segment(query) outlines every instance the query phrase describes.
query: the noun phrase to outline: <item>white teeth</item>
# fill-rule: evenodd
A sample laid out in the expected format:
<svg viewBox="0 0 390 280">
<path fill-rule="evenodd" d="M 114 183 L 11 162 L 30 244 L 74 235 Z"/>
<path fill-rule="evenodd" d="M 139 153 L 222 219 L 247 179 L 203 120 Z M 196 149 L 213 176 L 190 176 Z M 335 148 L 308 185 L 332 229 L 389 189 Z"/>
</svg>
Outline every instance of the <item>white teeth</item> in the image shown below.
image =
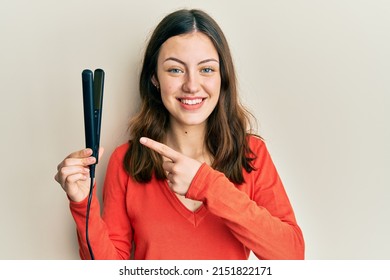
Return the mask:
<svg viewBox="0 0 390 280">
<path fill-rule="evenodd" d="M 189 105 L 193 105 L 198 104 L 202 102 L 202 99 L 200 98 L 198 99 L 180 99 L 181 103 Z"/>
</svg>

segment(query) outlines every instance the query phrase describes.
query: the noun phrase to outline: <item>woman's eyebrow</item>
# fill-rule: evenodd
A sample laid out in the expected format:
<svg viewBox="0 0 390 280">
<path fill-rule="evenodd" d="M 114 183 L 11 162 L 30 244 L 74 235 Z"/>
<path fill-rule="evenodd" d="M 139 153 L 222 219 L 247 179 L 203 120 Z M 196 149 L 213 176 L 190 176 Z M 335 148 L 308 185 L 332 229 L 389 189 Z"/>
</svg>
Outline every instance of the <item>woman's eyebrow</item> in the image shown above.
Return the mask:
<svg viewBox="0 0 390 280">
<path fill-rule="evenodd" d="M 173 57 L 169 57 L 165 59 L 164 62 L 170 61 L 171 60 L 179 63 L 185 65 L 185 64 L 186 63 L 181 60 L 177 58 Z"/>
<path fill-rule="evenodd" d="M 185 65 L 187 64 L 183 61 L 177 58 L 173 57 L 169 57 L 165 59 L 164 62 L 171 60 L 179 63 L 183 65 Z M 199 62 L 198 65 L 210 62 L 214 62 L 219 63 L 219 61 L 218 60 L 213 58 L 208 58 L 210 59 L 206 59 Z"/>
<path fill-rule="evenodd" d="M 214 62 L 219 63 L 219 61 L 217 59 L 211 58 L 210 59 L 206 59 L 199 62 L 198 65 L 210 62 Z"/>
</svg>

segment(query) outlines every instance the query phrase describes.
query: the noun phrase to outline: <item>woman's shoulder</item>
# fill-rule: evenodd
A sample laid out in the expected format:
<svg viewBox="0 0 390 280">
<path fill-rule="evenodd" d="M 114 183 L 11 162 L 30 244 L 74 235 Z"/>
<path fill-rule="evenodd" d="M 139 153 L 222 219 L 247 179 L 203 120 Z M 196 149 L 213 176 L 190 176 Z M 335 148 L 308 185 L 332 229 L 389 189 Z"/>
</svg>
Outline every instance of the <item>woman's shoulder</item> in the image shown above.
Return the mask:
<svg viewBox="0 0 390 280">
<path fill-rule="evenodd" d="M 126 153 L 126 152 L 128 149 L 130 145 L 130 143 L 128 142 L 124 142 L 126 143 L 123 143 L 116 147 L 114 151 L 115 152 L 122 154 Z"/>
<path fill-rule="evenodd" d="M 257 148 L 264 147 L 265 149 L 265 144 L 264 140 L 261 136 L 254 134 L 248 134 L 248 142 L 249 146 L 251 149 L 255 149 Z"/>
<path fill-rule="evenodd" d="M 254 154 L 256 159 L 255 161 L 257 162 L 265 159 L 263 158 L 269 156 L 269 152 L 265 141 L 262 137 L 258 135 L 251 134 L 249 135 L 248 136 L 248 144 L 249 148 L 252 153 L 253 156 Z"/>
<path fill-rule="evenodd" d="M 124 143 L 123 143 L 118 146 L 114 148 L 114 150 L 111 155 L 111 158 L 115 158 L 121 160 L 123 160 L 128 149 L 130 145 L 130 143 L 128 142 Z"/>
</svg>

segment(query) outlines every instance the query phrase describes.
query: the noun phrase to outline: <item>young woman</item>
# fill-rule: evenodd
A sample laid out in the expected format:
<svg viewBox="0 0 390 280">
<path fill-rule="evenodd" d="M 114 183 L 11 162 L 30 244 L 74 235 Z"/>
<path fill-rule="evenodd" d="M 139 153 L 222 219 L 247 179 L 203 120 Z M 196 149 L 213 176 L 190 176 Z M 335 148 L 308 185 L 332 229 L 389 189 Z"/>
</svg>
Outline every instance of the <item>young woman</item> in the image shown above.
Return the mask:
<svg viewBox="0 0 390 280">
<path fill-rule="evenodd" d="M 111 156 L 107 169 L 103 193 L 104 209 L 101 217 L 99 202 L 95 196 L 92 200 L 89 221 L 89 238 L 95 259 L 247 259 L 251 251 L 260 259 L 304 259 L 304 241 L 285 190 L 262 139 L 250 133 L 250 116 L 238 101 L 235 72 L 228 44 L 220 28 L 210 16 L 200 10 L 179 10 L 168 15 L 159 24 L 152 35 L 146 50 L 139 85 L 142 104 L 139 112 L 131 121 L 129 142 L 117 148 Z M 70 200 L 70 207 L 77 226 L 81 258 L 88 259 L 90 255 L 85 236 L 87 199 L 89 190 L 88 165 L 95 162 L 90 149 L 84 149 L 71 154 L 59 164 L 56 179 L 62 186 Z"/>
</svg>

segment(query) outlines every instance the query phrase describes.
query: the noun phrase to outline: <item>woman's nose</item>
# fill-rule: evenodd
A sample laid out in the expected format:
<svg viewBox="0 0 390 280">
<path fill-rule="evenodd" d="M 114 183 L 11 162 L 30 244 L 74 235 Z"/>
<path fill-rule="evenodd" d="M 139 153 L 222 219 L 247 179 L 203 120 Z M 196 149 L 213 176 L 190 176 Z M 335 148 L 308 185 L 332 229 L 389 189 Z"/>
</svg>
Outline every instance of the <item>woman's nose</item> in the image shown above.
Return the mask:
<svg viewBox="0 0 390 280">
<path fill-rule="evenodd" d="M 183 91 L 187 93 L 194 93 L 198 92 L 200 88 L 199 77 L 194 73 L 187 73 L 185 77 L 185 79 L 183 83 Z"/>
</svg>

